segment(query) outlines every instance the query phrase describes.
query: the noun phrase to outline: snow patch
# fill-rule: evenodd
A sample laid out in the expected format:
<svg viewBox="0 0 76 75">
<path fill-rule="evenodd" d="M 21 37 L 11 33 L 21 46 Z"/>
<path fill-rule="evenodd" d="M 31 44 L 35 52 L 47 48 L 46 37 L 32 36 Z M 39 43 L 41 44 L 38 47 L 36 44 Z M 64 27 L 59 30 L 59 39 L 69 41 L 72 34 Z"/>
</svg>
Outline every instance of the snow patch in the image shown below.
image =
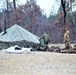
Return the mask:
<svg viewBox="0 0 76 75">
<path fill-rule="evenodd" d="M 32 48 L 21 48 L 21 50 L 15 50 L 16 47 L 18 47 L 17 45 L 15 46 L 13 46 L 7 49 L 1 51 L 3 51 L 9 53 L 17 54 L 24 53 L 29 53 L 30 52 Z M 20 48 L 21 47 L 19 47 L 19 48 Z"/>
</svg>

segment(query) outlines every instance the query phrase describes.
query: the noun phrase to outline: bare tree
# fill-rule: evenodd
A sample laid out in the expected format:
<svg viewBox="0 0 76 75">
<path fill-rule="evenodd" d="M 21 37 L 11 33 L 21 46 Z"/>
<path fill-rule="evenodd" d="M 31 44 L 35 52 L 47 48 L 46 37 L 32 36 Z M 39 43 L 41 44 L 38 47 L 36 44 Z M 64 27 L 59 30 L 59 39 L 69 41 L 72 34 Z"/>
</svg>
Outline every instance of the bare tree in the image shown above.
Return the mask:
<svg viewBox="0 0 76 75">
<path fill-rule="evenodd" d="M 16 0 L 13 0 L 14 9 L 16 10 Z"/>
<path fill-rule="evenodd" d="M 70 5 L 70 9 L 72 18 L 72 24 L 75 25 L 75 21 L 73 11 L 73 4 L 75 1 L 76 0 L 71 0 L 69 1 Z"/>
<path fill-rule="evenodd" d="M 63 9 L 64 15 L 64 24 L 65 26 L 66 16 L 66 0 L 61 0 L 61 4 Z"/>
<path fill-rule="evenodd" d="M 9 4 L 8 0 L 6 0 L 6 13 L 7 25 L 9 25 Z"/>
</svg>

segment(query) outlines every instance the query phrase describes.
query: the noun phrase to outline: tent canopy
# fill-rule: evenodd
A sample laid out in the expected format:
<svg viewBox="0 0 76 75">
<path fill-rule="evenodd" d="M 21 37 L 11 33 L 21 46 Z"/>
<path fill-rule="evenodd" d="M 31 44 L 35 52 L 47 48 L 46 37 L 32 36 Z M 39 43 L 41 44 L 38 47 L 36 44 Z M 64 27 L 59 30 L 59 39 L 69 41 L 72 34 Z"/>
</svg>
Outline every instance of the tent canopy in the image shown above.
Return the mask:
<svg viewBox="0 0 76 75">
<path fill-rule="evenodd" d="M 16 24 L 6 30 L 7 33 L 3 35 L 1 35 L 5 32 L 4 31 L 1 33 L 0 34 L 0 41 L 4 42 L 8 42 L 21 41 L 25 40 L 31 42 L 35 43 L 39 43 L 39 39 L 38 41 L 39 37 L 33 34 L 20 26 Z"/>
</svg>

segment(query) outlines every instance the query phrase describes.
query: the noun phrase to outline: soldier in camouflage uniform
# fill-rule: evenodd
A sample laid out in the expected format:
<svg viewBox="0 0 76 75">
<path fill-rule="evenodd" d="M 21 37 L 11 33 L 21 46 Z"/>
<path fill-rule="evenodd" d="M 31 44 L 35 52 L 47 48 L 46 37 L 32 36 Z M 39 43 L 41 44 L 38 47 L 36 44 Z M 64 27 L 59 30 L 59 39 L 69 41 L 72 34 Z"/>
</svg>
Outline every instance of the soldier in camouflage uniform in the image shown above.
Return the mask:
<svg viewBox="0 0 76 75">
<path fill-rule="evenodd" d="M 47 47 L 50 40 L 49 37 L 50 36 L 46 33 L 45 33 L 41 36 L 40 41 L 41 46 L 45 46 L 44 47 L 46 46 Z"/>
</svg>

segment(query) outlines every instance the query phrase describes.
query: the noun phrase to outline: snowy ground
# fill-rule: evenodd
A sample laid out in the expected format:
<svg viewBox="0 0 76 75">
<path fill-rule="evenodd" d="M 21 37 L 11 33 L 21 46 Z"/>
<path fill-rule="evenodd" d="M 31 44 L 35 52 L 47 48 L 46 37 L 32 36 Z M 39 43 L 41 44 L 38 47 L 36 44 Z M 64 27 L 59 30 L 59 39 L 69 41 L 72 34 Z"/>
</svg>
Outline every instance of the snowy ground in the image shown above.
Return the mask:
<svg viewBox="0 0 76 75">
<path fill-rule="evenodd" d="M 63 54 L 59 53 L 43 52 L 39 52 L 37 51 L 26 54 L 25 53 L 19 54 L 10 54 L 3 51 L 0 51 L 0 75 L 76 75 L 76 54 Z"/>
</svg>

